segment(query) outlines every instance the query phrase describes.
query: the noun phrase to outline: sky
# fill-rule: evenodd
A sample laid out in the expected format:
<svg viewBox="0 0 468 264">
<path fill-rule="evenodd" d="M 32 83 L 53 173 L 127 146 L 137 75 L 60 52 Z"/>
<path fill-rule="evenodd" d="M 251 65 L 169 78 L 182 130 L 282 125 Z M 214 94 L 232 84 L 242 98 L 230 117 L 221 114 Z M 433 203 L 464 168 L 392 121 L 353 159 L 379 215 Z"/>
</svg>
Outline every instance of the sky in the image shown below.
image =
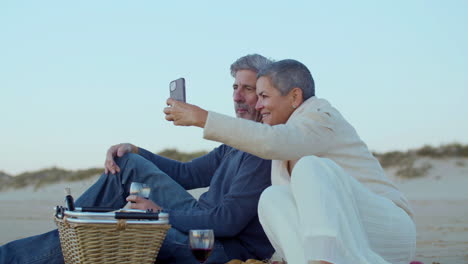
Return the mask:
<svg viewBox="0 0 468 264">
<path fill-rule="evenodd" d="M 230 64 L 243 55 L 258 53 L 275 60 L 294 59 L 301 61 L 310 69 L 315 80 L 317 96 L 329 100 L 356 129 L 371 150 L 379 152 L 417 148 L 427 144 L 435 146 L 455 142 L 468 144 L 468 1 L 258 1 L 121 1 L 111 0 L 89 1 L 37 1 L 1 0 L 0 6 L 0 171 L 13 174 L 56 166 L 67 169 L 80 169 L 103 166 L 106 150 L 116 143 L 129 142 L 154 152 L 169 148 L 185 151 L 211 150 L 220 144 L 202 139 L 202 129 L 193 127 L 177 127 L 164 119 L 163 109 L 169 93 L 169 82 L 180 77 L 186 78 L 187 101 L 205 109 L 234 116 L 232 97 L 232 78 L 229 71 Z"/>
</svg>

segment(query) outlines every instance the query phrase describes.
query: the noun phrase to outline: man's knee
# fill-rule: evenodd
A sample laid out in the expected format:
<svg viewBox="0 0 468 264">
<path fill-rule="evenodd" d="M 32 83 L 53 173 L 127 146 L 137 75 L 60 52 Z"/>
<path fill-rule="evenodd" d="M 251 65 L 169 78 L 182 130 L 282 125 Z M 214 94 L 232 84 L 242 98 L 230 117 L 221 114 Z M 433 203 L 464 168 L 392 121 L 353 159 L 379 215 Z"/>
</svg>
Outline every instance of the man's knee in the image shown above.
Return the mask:
<svg viewBox="0 0 468 264">
<path fill-rule="evenodd" d="M 110 180 L 116 180 L 115 176 L 118 178 L 120 183 L 124 184 L 132 177 L 138 174 L 137 171 L 144 167 L 144 163 L 148 161 L 139 155 L 132 153 L 127 153 L 120 157 L 116 157 L 114 160 L 121 171 L 115 174 L 103 174 L 102 177 L 106 177 Z"/>
<path fill-rule="evenodd" d="M 135 166 L 142 162 L 143 159 L 144 161 L 144 158 L 137 154 L 133 153 L 127 153 L 120 157 L 116 157 L 115 160 L 116 164 L 118 165 L 121 170 L 126 167 L 131 166 Z"/>
<path fill-rule="evenodd" d="M 146 166 L 147 166 L 149 161 L 147 160 L 143 157 L 137 154 L 133 153 L 127 153 L 121 157 L 116 158 L 115 161 L 119 167 L 121 172 L 124 170 L 129 170 L 142 168 Z"/>
</svg>

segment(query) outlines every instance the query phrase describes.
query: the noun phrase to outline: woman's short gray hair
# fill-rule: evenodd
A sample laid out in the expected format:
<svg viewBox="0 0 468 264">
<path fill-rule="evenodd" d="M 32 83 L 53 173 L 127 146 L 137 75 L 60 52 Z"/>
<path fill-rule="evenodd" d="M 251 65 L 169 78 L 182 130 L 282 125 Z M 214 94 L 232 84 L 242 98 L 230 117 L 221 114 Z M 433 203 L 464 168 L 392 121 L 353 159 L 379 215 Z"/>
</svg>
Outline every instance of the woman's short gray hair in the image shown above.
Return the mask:
<svg viewBox="0 0 468 264">
<path fill-rule="evenodd" d="M 310 72 L 306 66 L 298 61 L 290 59 L 285 60 L 277 61 L 263 68 L 257 73 L 257 78 L 263 77 L 261 76 L 269 77 L 274 87 L 278 89 L 282 95 L 288 94 L 293 88 L 297 87 L 301 89 L 303 93 L 304 101 L 311 97 L 315 95 L 315 86 L 314 81 Z"/>
<path fill-rule="evenodd" d="M 237 71 L 242 70 L 249 70 L 253 71 L 257 73 L 263 68 L 267 66 L 273 62 L 273 61 L 261 55 L 257 54 L 250 54 L 237 59 L 230 67 L 231 75 L 235 78 Z"/>
</svg>

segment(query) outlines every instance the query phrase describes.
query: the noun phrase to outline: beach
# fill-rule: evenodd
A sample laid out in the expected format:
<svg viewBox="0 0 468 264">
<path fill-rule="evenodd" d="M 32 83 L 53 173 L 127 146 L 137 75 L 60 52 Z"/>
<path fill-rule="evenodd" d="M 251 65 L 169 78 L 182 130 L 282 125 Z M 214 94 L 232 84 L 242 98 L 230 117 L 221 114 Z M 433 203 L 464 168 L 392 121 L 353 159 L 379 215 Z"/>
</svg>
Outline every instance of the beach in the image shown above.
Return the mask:
<svg viewBox="0 0 468 264">
<path fill-rule="evenodd" d="M 438 263 L 443 264 L 453 264 L 468 263 L 468 191 L 466 191 L 468 184 L 468 159 L 452 158 L 448 159 L 429 159 L 418 161 L 432 164 L 427 175 L 416 178 L 403 178 L 395 176 L 395 168 L 386 169 L 387 174 L 406 195 L 415 213 L 415 219 L 417 230 L 417 253 L 414 260 L 420 261 L 426 264 Z M 53 220 L 53 209 L 55 205 L 63 205 L 64 187 L 71 187 L 73 197 L 77 197 L 96 180 L 97 176 L 88 180 L 77 182 L 60 182 L 35 190 L 31 187 L 0 192 L 0 245 L 13 240 L 46 232 L 55 228 Z M 197 198 L 203 190 L 191 191 Z"/>
</svg>

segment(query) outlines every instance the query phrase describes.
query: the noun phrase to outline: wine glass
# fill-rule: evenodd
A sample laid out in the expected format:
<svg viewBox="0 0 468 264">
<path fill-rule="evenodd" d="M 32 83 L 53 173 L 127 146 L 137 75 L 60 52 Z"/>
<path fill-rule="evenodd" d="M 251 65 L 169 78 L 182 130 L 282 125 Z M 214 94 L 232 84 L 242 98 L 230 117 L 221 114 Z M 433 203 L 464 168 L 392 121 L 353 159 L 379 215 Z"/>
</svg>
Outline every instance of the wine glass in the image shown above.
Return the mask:
<svg viewBox="0 0 468 264">
<path fill-rule="evenodd" d="M 149 195 L 151 191 L 151 188 L 147 184 L 136 182 L 132 182 L 130 186 L 130 195 L 135 195 L 140 196 L 146 199 L 149 199 Z M 132 201 L 131 203 L 136 203 Z"/>
<path fill-rule="evenodd" d="M 189 230 L 189 242 L 191 250 L 196 259 L 201 263 L 203 263 L 207 260 L 211 253 L 213 248 L 214 242 L 214 234 L 213 230 L 209 229 L 203 230 Z"/>
</svg>

